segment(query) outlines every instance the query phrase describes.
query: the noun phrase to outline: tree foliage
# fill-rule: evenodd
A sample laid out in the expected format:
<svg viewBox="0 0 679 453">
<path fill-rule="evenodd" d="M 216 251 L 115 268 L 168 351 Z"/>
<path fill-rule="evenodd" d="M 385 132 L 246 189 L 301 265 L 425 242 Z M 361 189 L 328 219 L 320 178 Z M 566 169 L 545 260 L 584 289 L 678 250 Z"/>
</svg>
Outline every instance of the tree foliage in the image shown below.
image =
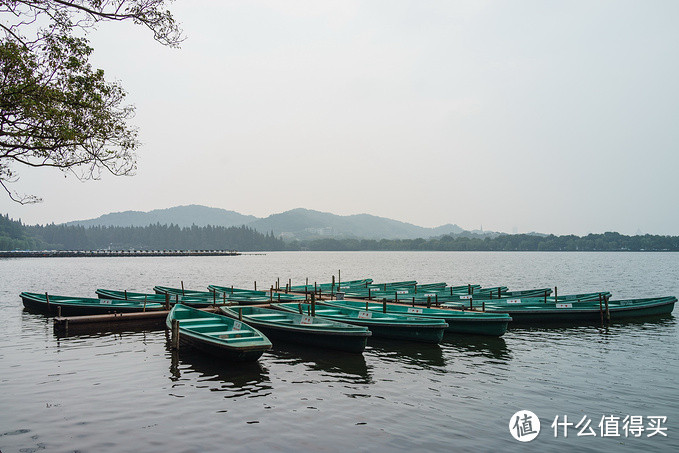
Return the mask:
<svg viewBox="0 0 679 453">
<path fill-rule="evenodd" d="M 93 51 L 85 35 L 100 21 L 131 21 L 152 30 L 155 40 L 165 45 L 176 46 L 182 39 L 181 33 L 170 13 L 165 8 L 166 0 L 84 0 L 64 1 L 0 0 L 0 29 L 2 36 L 0 43 L 0 184 L 12 199 L 21 203 L 40 201 L 37 197 L 18 194 L 7 185 L 19 178 L 17 167 L 53 167 L 70 172 L 80 179 L 97 179 L 104 170 L 118 176 L 132 174 L 136 166 L 135 152 L 139 146 L 136 128 L 128 124 L 134 113 L 134 107 L 125 104 L 125 92 L 119 84 L 105 79 L 103 70 L 93 68 L 88 60 Z"/>
</svg>

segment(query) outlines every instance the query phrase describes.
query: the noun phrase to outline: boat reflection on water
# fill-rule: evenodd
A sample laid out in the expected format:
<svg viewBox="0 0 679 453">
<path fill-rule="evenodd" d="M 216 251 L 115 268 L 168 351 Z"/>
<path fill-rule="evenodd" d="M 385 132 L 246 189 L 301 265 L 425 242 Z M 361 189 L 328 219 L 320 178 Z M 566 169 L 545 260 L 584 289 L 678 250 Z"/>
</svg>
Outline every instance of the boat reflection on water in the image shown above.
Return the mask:
<svg viewBox="0 0 679 453">
<path fill-rule="evenodd" d="M 624 334 L 638 330 L 658 330 L 659 332 L 669 327 L 674 327 L 677 322 L 677 318 L 671 314 L 660 314 L 662 315 L 646 316 L 612 321 L 608 323 L 604 318 L 604 321 L 588 322 L 574 324 L 573 322 L 556 322 L 545 324 L 533 324 L 527 323 L 517 324 L 511 328 L 511 332 L 522 333 L 531 332 L 562 333 L 582 331 L 597 331 L 609 333 L 614 333 L 618 332 Z"/>
<path fill-rule="evenodd" d="M 230 362 L 208 355 L 189 347 L 184 347 L 177 351 L 171 348 L 170 340 L 166 344 L 167 356 L 171 359 L 169 379 L 174 382 L 182 381 L 195 388 L 205 388 L 214 392 L 225 392 L 224 398 L 251 397 L 268 395 L 272 389 L 267 369 L 258 362 Z"/>
<path fill-rule="evenodd" d="M 276 341 L 272 350 L 268 351 L 262 359 L 271 360 L 275 363 L 290 365 L 302 365 L 311 371 L 318 371 L 338 381 L 356 384 L 368 384 L 373 382 L 363 354 L 351 353 L 323 348 L 316 348 L 283 341 Z"/>
<path fill-rule="evenodd" d="M 383 360 L 396 362 L 424 369 L 445 367 L 446 363 L 441 347 L 437 344 L 392 340 L 376 338 L 371 338 L 368 343 L 368 349 L 365 350 L 377 358 Z"/>
<path fill-rule="evenodd" d="M 484 357 L 501 361 L 508 361 L 511 357 L 510 351 L 507 346 L 505 339 L 501 337 L 466 335 L 450 334 L 446 334 L 442 342 L 442 346 L 446 348 L 452 347 L 458 353 Z"/>
</svg>

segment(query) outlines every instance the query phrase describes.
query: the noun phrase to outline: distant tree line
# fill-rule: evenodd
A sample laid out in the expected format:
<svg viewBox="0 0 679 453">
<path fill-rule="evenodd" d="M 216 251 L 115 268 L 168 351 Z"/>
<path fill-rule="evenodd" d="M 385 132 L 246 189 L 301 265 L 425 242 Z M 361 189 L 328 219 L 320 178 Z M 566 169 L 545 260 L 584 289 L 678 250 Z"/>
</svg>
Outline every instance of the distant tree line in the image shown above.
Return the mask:
<svg viewBox="0 0 679 453">
<path fill-rule="evenodd" d="M 45 249 L 68 250 L 94 250 L 110 248 L 116 250 L 132 249 L 147 250 L 229 250 L 250 251 L 281 250 L 285 248 L 284 242 L 272 233 L 263 234 L 245 226 L 239 227 L 204 226 L 180 227 L 174 224 L 168 225 L 155 224 L 144 227 L 118 227 L 97 226 L 89 227 L 55 224 L 27 226 L 18 221 L 11 220 L 8 216 L 0 216 L 0 250 L 28 250 Z"/>
<path fill-rule="evenodd" d="M 679 251 L 679 236 L 642 235 L 628 236 L 613 232 L 583 236 L 568 235 L 564 236 L 519 234 L 511 235 L 505 234 L 494 237 L 475 235 L 447 235 L 430 239 L 385 239 L 379 240 L 326 238 L 306 241 L 285 242 L 271 233 L 263 234 L 245 226 L 238 227 L 198 226 L 184 227 L 156 224 L 143 227 L 113 227 L 97 226 L 91 227 L 60 225 L 55 224 L 28 226 L 0 214 L 0 250 L 42 250 L 47 249 L 66 250 L 129 249 L 152 250 L 228 250 L 251 251 L 305 250 L 320 251 L 563 251 Z"/>
<path fill-rule="evenodd" d="M 590 234 L 586 236 L 565 235 L 567 236 L 518 234 L 512 235 L 504 234 L 492 238 L 487 236 L 449 235 L 430 239 L 395 239 L 389 240 L 333 239 L 329 238 L 288 243 L 288 250 L 349 251 L 429 251 L 591 251 L 679 251 L 679 236 L 642 235 L 628 236 L 613 232 L 608 232 L 601 234 Z"/>
</svg>

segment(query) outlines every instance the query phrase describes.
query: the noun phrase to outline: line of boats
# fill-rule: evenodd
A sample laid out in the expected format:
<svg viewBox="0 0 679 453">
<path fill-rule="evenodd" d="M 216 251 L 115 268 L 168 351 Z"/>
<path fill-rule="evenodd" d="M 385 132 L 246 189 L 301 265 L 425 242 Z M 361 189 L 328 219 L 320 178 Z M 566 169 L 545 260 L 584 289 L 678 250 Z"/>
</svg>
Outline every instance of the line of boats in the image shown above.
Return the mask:
<svg viewBox="0 0 679 453">
<path fill-rule="evenodd" d="M 429 343 L 440 343 L 445 333 L 502 336 L 510 323 L 544 324 L 554 322 L 605 322 L 671 313 L 678 298 L 672 296 L 640 299 L 611 300 L 609 291 L 559 296 L 549 288 L 510 292 L 505 286 L 485 287 L 478 285 L 449 286 L 445 283 L 419 284 L 415 281 L 407 281 L 375 284 L 370 278 L 343 282 L 281 287 L 277 284 L 268 291 L 247 290 L 228 286 L 210 285 L 205 292 L 178 288 L 155 286 L 153 294 L 102 289 L 95 290 L 98 298 L 71 297 L 24 292 L 20 295 L 25 307 L 47 313 L 68 316 L 170 310 L 165 321 L 169 329 L 175 328 L 179 343 L 188 344 L 205 352 L 240 361 L 256 360 L 272 346 L 270 339 L 281 340 L 354 353 L 363 352 L 370 336 Z M 217 311 L 205 311 L 211 307 Z"/>
</svg>

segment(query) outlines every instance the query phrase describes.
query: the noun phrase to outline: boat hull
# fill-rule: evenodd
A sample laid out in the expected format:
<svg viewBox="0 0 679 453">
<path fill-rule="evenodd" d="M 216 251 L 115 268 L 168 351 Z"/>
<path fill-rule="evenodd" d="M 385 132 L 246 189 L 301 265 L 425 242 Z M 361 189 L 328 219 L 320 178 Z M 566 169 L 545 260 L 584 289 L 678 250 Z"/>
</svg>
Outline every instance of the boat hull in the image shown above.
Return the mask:
<svg viewBox="0 0 679 453">
<path fill-rule="evenodd" d="M 259 330 L 271 339 L 278 340 L 320 348 L 324 348 L 353 353 L 362 353 L 367 345 L 368 335 L 344 335 L 332 333 L 293 331 L 271 326 L 266 326 L 247 320 L 248 323 Z"/>
<path fill-rule="evenodd" d="M 202 353 L 221 358 L 228 361 L 241 362 L 250 362 L 258 360 L 268 348 L 254 348 L 250 349 L 234 348 L 201 339 L 185 332 L 180 331 L 180 345 L 190 347 L 199 351 Z"/>
<path fill-rule="evenodd" d="M 105 314 L 124 313 L 136 313 L 146 311 L 158 311 L 164 309 L 161 307 L 157 307 L 156 304 L 150 304 L 144 309 L 143 305 L 137 306 L 96 305 L 72 304 L 61 302 L 56 299 L 48 303 L 45 301 L 30 297 L 24 296 L 22 293 L 21 297 L 24 307 L 29 310 L 50 315 L 58 315 L 60 312 L 62 316 L 79 316 Z"/>
<path fill-rule="evenodd" d="M 605 308 L 601 311 L 598 307 L 582 307 L 562 309 L 558 308 L 546 308 L 533 307 L 526 309 L 497 309 L 492 312 L 500 312 L 509 314 L 512 318 L 514 323 L 529 323 L 533 324 L 574 322 L 592 322 L 601 321 L 602 317 L 606 320 Z M 672 298 L 668 300 L 663 300 L 656 303 L 648 303 L 640 305 L 609 306 L 610 321 L 630 320 L 643 317 L 669 315 L 673 310 L 676 299 Z"/>
</svg>

